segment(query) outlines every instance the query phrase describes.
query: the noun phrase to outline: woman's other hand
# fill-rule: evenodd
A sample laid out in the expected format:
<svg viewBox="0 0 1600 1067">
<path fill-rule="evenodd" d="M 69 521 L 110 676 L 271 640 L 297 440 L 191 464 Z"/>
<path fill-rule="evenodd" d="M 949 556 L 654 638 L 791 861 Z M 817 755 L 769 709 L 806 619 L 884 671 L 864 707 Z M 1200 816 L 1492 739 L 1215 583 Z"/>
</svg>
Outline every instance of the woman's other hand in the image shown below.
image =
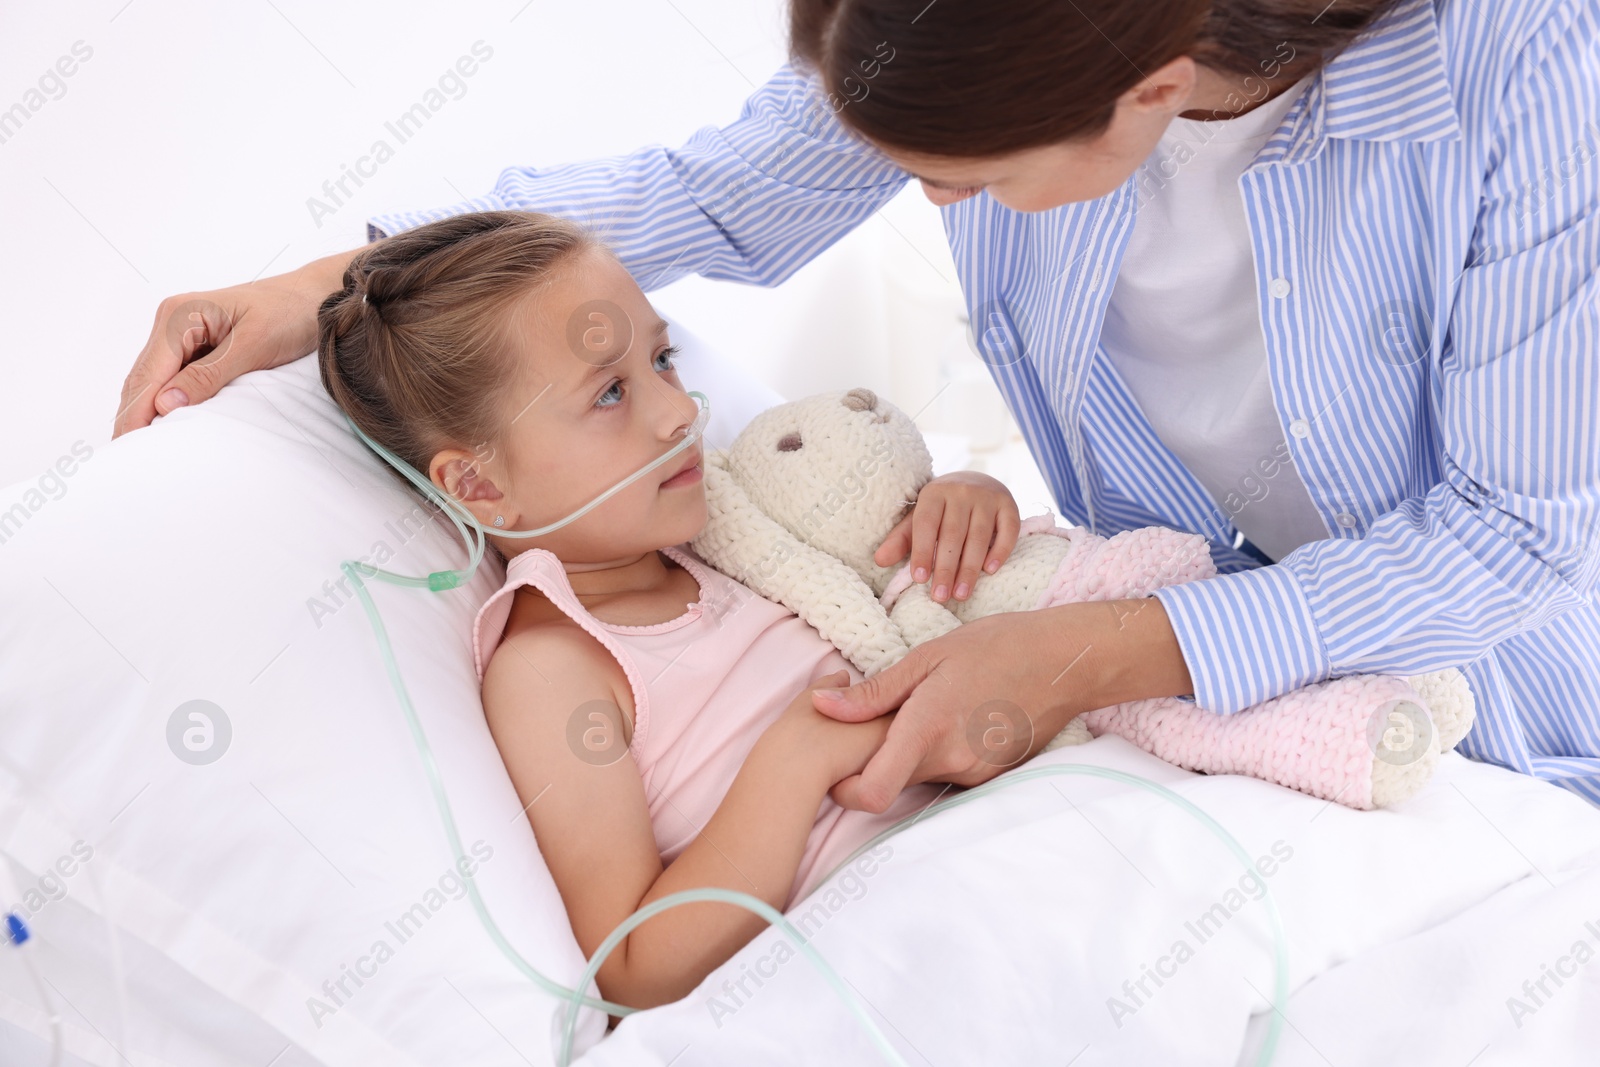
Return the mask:
<svg viewBox="0 0 1600 1067">
<path fill-rule="evenodd" d="M 1067 604 L 1033 611 L 1002 613 L 974 620 L 919 646 L 890 667 L 850 688 L 813 689 L 815 706 L 830 717 L 857 724 L 898 708 L 882 745 L 861 772 L 837 782 L 830 794 L 843 807 L 882 813 L 908 784 L 931 781 L 978 785 L 1033 756 L 1077 714 L 1131 700 L 1192 693 L 1193 682 L 1163 605 L 1154 598 Z"/>
<path fill-rule="evenodd" d="M 1014 549 L 1020 530 L 1020 514 L 1014 498 L 1001 482 L 985 474 L 961 470 L 932 479 L 920 490 L 914 509 L 893 528 L 874 554 L 874 562 L 887 568 L 910 553 L 913 580 L 930 583 L 932 599 L 942 604 L 953 594 L 958 601 L 967 599 L 980 573 L 994 573 Z"/>
<path fill-rule="evenodd" d="M 794 699 L 763 736 L 764 743 L 780 745 L 795 758 L 809 760 L 816 768 L 821 784 L 827 789 L 844 779 L 860 774 L 884 740 L 895 715 L 889 714 L 857 722 L 840 721 L 816 710 L 813 694 L 820 690 L 842 690 L 850 685 L 850 675 L 845 669 L 813 679 Z"/>
<path fill-rule="evenodd" d="M 306 355 L 316 348 L 316 311 L 324 297 L 341 287 L 344 269 L 354 250 L 314 261 L 294 271 L 225 289 L 177 295 L 160 302 L 150 336 L 124 383 L 112 437 L 149 425 L 156 416 L 211 398 L 230 380 L 248 372 L 278 366 Z"/>
</svg>

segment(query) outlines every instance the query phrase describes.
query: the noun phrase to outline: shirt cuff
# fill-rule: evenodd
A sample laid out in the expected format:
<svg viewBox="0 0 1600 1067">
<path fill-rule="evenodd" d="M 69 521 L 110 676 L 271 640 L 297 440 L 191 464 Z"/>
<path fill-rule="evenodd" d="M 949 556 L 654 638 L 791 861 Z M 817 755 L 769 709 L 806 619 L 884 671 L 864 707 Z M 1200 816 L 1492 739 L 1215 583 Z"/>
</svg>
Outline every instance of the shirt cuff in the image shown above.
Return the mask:
<svg viewBox="0 0 1600 1067">
<path fill-rule="evenodd" d="M 1166 610 L 1194 684 L 1196 705 L 1218 714 L 1231 714 L 1330 675 L 1330 663 L 1307 597 L 1295 576 L 1286 567 L 1270 565 L 1158 589 L 1153 593 Z"/>
<path fill-rule="evenodd" d="M 443 208 L 427 209 L 379 214 L 366 219 L 368 242 L 374 241 L 432 221 L 474 211 L 507 210 L 508 206 L 496 192 L 471 198 Z"/>
</svg>

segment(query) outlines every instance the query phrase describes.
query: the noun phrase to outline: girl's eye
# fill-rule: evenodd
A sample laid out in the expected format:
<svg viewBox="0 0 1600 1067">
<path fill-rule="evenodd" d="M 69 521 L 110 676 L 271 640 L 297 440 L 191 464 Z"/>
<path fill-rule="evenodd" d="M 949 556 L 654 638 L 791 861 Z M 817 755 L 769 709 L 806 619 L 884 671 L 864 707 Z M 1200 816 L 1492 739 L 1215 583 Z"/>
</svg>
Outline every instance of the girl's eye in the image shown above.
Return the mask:
<svg viewBox="0 0 1600 1067">
<path fill-rule="evenodd" d="M 608 407 L 620 402 L 623 396 L 623 384 L 621 378 L 612 382 L 596 400 L 595 407 Z M 664 349 L 655 356 L 656 369 L 662 373 L 675 369 L 675 357 L 682 349 L 675 345 Z M 660 364 L 665 359 L 665 366 Z"/>
</svg>

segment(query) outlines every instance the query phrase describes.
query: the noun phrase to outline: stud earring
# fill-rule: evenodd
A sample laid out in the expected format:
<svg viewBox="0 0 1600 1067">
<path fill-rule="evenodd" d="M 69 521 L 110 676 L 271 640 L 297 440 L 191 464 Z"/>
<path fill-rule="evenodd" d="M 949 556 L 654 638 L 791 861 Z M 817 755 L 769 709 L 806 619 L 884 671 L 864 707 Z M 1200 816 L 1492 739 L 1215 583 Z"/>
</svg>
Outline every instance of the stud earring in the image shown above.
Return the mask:
<svg viewBox="0 0 1600 1067">
<path fill-rule="evenodd" d="M 504 525 L 504 521 L 503 516 L 496 515 L 494 522 L 495 527 L 500 527 Z"/>
</svg>

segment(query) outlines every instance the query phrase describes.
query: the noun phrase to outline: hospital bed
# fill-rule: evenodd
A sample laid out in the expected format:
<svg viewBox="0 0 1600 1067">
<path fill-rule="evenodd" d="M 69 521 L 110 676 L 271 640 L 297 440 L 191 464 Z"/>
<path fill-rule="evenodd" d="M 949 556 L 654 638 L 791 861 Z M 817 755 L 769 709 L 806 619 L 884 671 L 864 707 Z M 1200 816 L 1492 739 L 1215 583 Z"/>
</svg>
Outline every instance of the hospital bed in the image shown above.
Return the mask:
<svg viewBox="0 0 1600 1067">
<path fill-rule="evenodd" d="M 0 1063 L 95 1065 L 268 1067 L 556 1064 L 567 1013 L 512 958 L 570 988 L 586 965 L 482 717 L 470 644 L 471 618 L 504 576 L 491 555 L 469 584 L 441 592 L 371 587 L 449 798 L 464 854 L 448 848 L 423 765 L 342 560 L 418 575 L 465 562 L 456 532 L 417 503 L 348 430 L 306 360 L 238 378 L 215 399 L 112 442 L 80 450 L 0 495 L 0 888 L 31 936 L 21 948 L 0 944 Z M 1191 775 L 1109 736 L 1033 759 L 1024 769 L 1068 768 L 930 815 L 864 853 L 788 914 L 794 930 L 767 929 L 681 1002 L 628 1016 L 610 1035 L 599 1011 L 576 1015 L 576 1064 L 885 1063 L 848 1001 L 851 997 L 906 1064 L 1255 1064 L 1546 1064 L 1593 1063 L 1600 1032 L 1600 811 L 1559 787 L 1450 754 L 1425 792 L 1393 810 L 1360 813 L 1246 778 Z M 752 414 L 780 399 L 675 324 L 685 384 L 713 398 L 709 444 L 725 444 Z M 796 949 L 797 932 L 829 963 L 845 994 Z M 1200 828 L 1188 804 L 1217 822 L 1245 857 Z M 497 943 L 464 886 L 467 869 L 504 946 Z"/>
</svg>

